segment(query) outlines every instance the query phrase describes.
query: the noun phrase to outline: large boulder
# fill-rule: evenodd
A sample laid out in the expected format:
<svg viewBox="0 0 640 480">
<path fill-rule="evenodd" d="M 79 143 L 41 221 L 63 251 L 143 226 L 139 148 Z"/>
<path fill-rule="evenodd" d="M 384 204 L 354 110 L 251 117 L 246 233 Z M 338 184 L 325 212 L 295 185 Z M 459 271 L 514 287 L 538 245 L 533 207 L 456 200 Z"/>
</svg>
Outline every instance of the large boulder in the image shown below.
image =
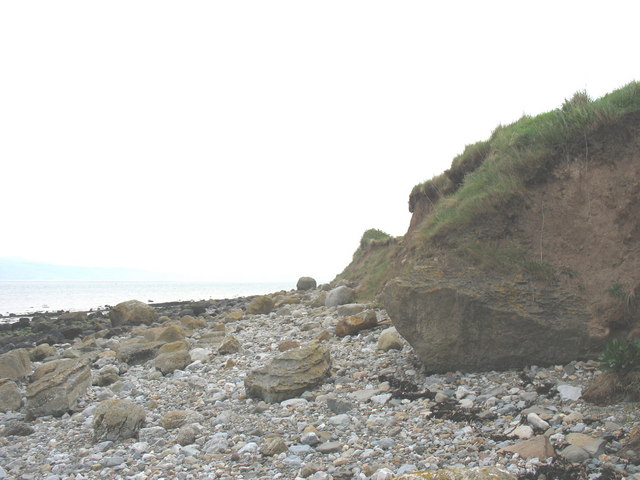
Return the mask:
<svg viewBox="0 0 640 480">
<path fill-rule="evenodd" d="M 12 379 L 0 379 L 0 412 L 16 411 L 19 410 L 22 405 L 22 395 L 19 386 Z"/>
<path fill-rule="evenodd" d="M 164 376 L 177 370 L 181 370 L 183 369 L 192 362 L 188 349 L 188 345 L 183 341 L 179 341 L 164 345 L 159 351 L 159 355 L 154 359 L 154 365 Z"/>
<path fill-rule="evenodd" d="M 118 304 L 110 310 L 109 315 L 111 320 L 112 326 L 129 325 L 137 325 L 141 324 L 150 325 L 158 319 L 158 314 L 154 308 L 142 302 L 135 300 L 130 300 Z"/>
<path fill-rule="evenodd" d="M 259 296 L 255 298 L 248 304 L 247 309 L 247 313 L 255 315 L 260 314 L 268 314 L 272 312 L 275 307 L 275 303 L 271 297 L 265 295 L 263 296 Z"/>
<path fill-rule="evenodd" d="M 166 343 L 162 341 L 149 341 L 142 337 L 135 337 L 120 342 L 115 348 L 118 360 L 125 362 L 131 365 L 144 363 L 145 362 L 156 357 L 161 346 Z"/>
<path fill-rule="evenodd" d="M 296 286 L 297 290 L 301 291 L 312 290 L 310 289 L 315 289 L 317 285 L 317 283 L 315 279 L 311 277 L 300 277 L 298 281 Z"/>
<path fill-rule="evenodd" d="M 347 286 L 343 285 L 333 289 L 329 291 L 325 300 L 325 307 L 333 307 L 345 304 L 351 303 L 355 297 L 355 293 L 353 289 Z"/>
<path fill-rule="evenodd" d="M 94 434 L 94 439 L 96 442 L 109 441 L 116 441 L 131 438 L 137 438 L 139 429 L 145 424 L 146 415 L 143 408 L 135 403 L 128 400 L 114 399 L 101 402 L 94 412 L 94 420 L 93 424 Z"/>
<path fill-rule="evenodd" d="M 284 352 L 274 359 L 267 365 L 252 370 L 245 379 L 245 387 L 248 397 L 259 398 L 272 403 L 279 402 L 290 398 L 294 398 L 322 383 L 329 374 L 331 363 L 330 352 L 328 348 L 320 344 L 313 342 L 304 346 Z"/>
<path fill-rule="evenodd" d="M 533 296 L 529 285 L 506 281 L 476 281 L 472 278 L 460 279 L 425 268 L 426 272 L 417 273 L 410 277 L 391 280 L 383 291 L 384 305 L 396 329 L 412 346 L 429 372 L 496 370 L 519 368 L 533 364 L 541 366 L 559 364 L 590 356 L 594 346 L 588 336 L 589 316 L 579 299 L 556 289 L 541 289 Z"/>
<path fill-rule="evenodd" d="M 30 352 L 30 357 L 32 361 L 39 361 L 43 360 L 48 357 L 54 357 L 57 353 L 56 349 L 47 343 L 42 343 L 33 348 Z"/>
<path fill-rule="evenodd" d="M 0 355 L 0 378 L 18 379 L 27 376 L 31 373 L 32 367 L 29 351 L 23 348 L 19 348 Z"/>
<path fill-rule="evenodd" d="M 31 377 L 31 382 L 27 387 L 26 394 L 27 398 L 26 407 L 28 413 L 31 417 L 48 416 L 46 415 L 60 416 L 73 408 L 78 400 L 87 390 L 91 383 L 91 371 L 88 359 L 62 359 L 45 363 L 36 369 Z"/>
</svg>

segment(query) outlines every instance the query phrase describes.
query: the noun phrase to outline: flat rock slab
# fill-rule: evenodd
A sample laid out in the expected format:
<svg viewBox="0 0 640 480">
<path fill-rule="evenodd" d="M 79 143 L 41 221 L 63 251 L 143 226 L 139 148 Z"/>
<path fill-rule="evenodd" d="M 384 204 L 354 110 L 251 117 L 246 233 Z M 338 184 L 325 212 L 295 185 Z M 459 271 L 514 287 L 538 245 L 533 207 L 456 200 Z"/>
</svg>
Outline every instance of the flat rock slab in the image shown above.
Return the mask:
<svg viewBox="0 0 640 480">
<path fill-rule="evenodd" d="M 533 458 L 537 458 L 541 460 L 545 460 L 549 458 L 555 457 L 555 451 L 547 436 L 539 436 L 528 440 L 523 441 L 502 449 L 498 452 L 507 452 L 516 453 L 521 457 L 526 459 Z"/>
<path fill-rule="evenodd" d="M 78 400 L 87 390 L 91 383 L 91 371 L 88 359 L 63 359 L 45 363 L 36 369 L 32 376 L 32 382 L 27 386 L 26 397 L 26 407 L 28 414 L 32 417 L 36 417 L 49 415 L 60 416 L 73 408 Z"/>
<path fill-rule="evenodd" d="M 493 467 L 453 467 L 449 468 L 426 472 L 419 472 L 393 477 L 396 480 L 422 480 L 426 479 L 435 480 L 517 480 L 516 476 L 504 470 Z"/>
<path fill-rule="evenodd" d="M 121 342 L 116 348 L 116 352 L 118 360 L 125 362 L 131 365 L 143 363 L 157 356 L 159 349 L 166 343 L 162 341 L 149 341 L 141 337 L 135 337 Z"/>
<path fill-rule="evenodd" d="M 272 360 L 270 364 L 255 369 L 249 373 L 244 382 L 247 395 L 253 398 L 261 398 L 267 402 L 274 403 L 299 396 L 305 391 L 312 389 L 321 383 L 329 375 L 331 360 L 329 348 L 316 342 L 284 352 Z"/>
</svg>

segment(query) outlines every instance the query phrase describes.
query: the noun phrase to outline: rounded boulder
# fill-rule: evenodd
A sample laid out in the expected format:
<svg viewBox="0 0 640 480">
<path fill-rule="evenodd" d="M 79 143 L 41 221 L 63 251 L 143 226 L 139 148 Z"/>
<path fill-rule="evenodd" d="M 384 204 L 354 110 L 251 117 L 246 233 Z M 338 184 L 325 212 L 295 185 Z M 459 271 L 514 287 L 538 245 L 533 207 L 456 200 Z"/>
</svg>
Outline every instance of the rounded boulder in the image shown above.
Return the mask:
<svg viewBox="0 0 640 480">
<path fill-rule="evenodd" d="M 315 289 L 317 285 L 317 283 L 315 279 L 311 277 L 300 277 L 298 281 L 296 286 L 297 290 L 301 291 L 312 290 L 310 289 Z"/>
</svg>

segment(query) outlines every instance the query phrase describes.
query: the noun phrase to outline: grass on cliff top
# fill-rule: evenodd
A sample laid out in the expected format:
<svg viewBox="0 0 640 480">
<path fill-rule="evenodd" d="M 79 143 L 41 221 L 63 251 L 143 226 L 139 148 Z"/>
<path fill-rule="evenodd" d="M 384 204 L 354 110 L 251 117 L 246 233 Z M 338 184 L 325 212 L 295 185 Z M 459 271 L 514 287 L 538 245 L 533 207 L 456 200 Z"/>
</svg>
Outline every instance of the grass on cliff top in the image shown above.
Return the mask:
<svg viewBox="0 0 640 480">
<path fill-rule="evenodd" d="M 393 237 L 385 232 L 378 229 L 369 229 L 364 232 L 361 238 L 360 243 L 360 247 L 364 248 L 368 246 L 380 244 L 386 244 L 391 241 Z"/>
<path fill-rule="evenodd" d="M 590 135 L 603 128 L 614 127 L 620 123 L 625 115 L 640 110 L 640 82 L 633 81 L 624 87 L 593 101 L 584 91 L 577 92 L 572 98 L 565 101 L 561 108 L 532 117 L 526 115 L 511 125 L 497 127 L 489 139 L 466 147 L 463 153 L 453 160 L 451 168 L 444 173 L 414 187 L 410 197 L 410 211 L 420 197 L 427 197 L 434 206 L 434 214 L 429 216 L 422 230 L 425 240 L 439 238 L 464 229 L 510 206 L 518 206 L 528 185 L 544 181 L 550 174 L 557 163 L 566 157 L 569 150 L 586 147 Z"/>
</svg>

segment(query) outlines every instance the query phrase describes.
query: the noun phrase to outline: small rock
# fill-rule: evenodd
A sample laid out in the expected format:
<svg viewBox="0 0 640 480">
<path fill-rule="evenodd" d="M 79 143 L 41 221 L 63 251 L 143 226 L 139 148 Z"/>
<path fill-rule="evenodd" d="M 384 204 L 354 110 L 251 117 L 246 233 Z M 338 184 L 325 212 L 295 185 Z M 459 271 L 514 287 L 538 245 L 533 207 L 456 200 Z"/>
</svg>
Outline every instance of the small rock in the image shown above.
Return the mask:
<svg viewBox="0 0 640 480">
<path fill-rule="evenodd" d="M 448 401 L 450 397 L 442 392 L 438 391 L 435 396 L 434 399 L 436 403 L 443 403 Z"/>
<path fill-rule="evenodd" d="M 210 350 L 204 348 L 195 348 L 189 351 L 189 354 L 192 362 L 195 361 L 200 361 L 204 363 L 208 362 L 211 354 Z"/>
<path fill-rule="evenodd" d="M 377 324 L 377 317 L 375 312 L 371 310 L 368 310 L 357 315 L 340 319 L 335 327 L 335 333 L 337 337 L 342 337 L 350 335 L 354 335 L 363 330 L 375 327 Z"/>
<path fill-rule="evenodd" d="M 383 405 L 387 403 L 392 397 L 392 393 L 382 393 L 384 394 L 380 394 L 372 396 L 370 400 L 371 400 L 372 403 L 377 403 L 375 404 Z"/>
<path fill-rule="evenodd" d="M 12 420 L 7 423 L 4 428 L 2 432 L 2 436 L 12 436 L 10 435 L 19 436 L 28 436 L 34 433 L 34 429 L 28 424 L 24 422 L 16 420 Z"/>
<path fill-rule="evenodd" d="M 332 416 L 328 420 L 328 422 L 333 425 L 345 425 L 350 423 L 351 422 L 351 418 L 349 415 L 345 414 L 340 414 Z"/>
<path fill-rule="evenodd" d="M 502 449 L 498 452 L 507 452 L 516 453 L 520 456 L 526 459 L 533 458 L 537 458 L 542 461 L 543 461 L 551 457 L 555 457 L 555 452 L 549 440 L 546 436 L 539 436 L 528 440 L 523 441 Z"/>
<path fill-rule="evenodd" d="M 355 294 L 354 290 L 348 287 L 343 285 L 336 288 L 328 292 L 325 302 L 325 307 L 333 307 L 349 303 L 353 301 Z"/>
<path fill-rule="evenodd" d="M 107 386 L 112 384 L 119 380 L 119 369 L 114 365 L 106 365 L 99 369 L 96 376 L 93 381 L 93 384 L 99 386 Z"/>
<path fill-rule="evenodd" d="M 559 394 L 562 400 L 575 401 L 581 398 L 582 393 L 582 389 L 583 388 L 569 385 L 558 385 L 557 388 Z"/>
<path fill-rule="evenodd" d="M 176 436 L 176 443 L 183 446 L 189 445 L 195 443 L 198 432 L 198 429 L 191 425 L 184 425 L 180 427 Z"/>
<path fill-rule="evenodd" d="M 342 443 L 335 441 L 330 442 L 326 442 L 317 446 L 316 451 L 323 454 L 327 454 L 339 452 L 342 450 Z"/>
<path fill-rule="evenodd" d="M 169 430 L 178 428 L 184 425 L 189 415 L 189 412 L 185 410 L 174 410 L 166 413 L 160 420 L 160 424 L 165 430 Z"/>
<path fill-rule="evenodd" d="M 300 343 L 294 340 L 288 339 L 283 341 L 278 345 L 278 350 L 281 352 L 285 352 L 285 351 L 300 347 Z"/>
<path fill-rule="evenodd" d="M 544 431 L 548 430 L 550 427 L 549 423 L 540 418 L 537 414 L 532 412 L 527 415 L 527 421 L 534 427 Z"/>
<path fill-rule="evenodd" d="M 336 414 L 343 414 L 355 408 L 355 405 L 350 401 L 333 397 L 327 397 L 327 406 L 330 411 Z"/>
<path fill-rule="evenodd" d="M 472 400 L 468 398 L 465 398 L 459 401 L 460 408 L 461 407 L 467 409 L 473 408 L 474 404 L 473 400 Z"/>
<path fill-rule="evenodd" d="M 218 354 L 223 355 L 231 354 L 239 352 L 242 348 L 241 344 L 237 338 L 232 334 L 225 336 L 218 350 Z"/>
<path fill-rule="evenodd" d="M 372 476 L 371 474 L 370 480 L 388 480 L 394 478 L 394 472 L 388 468 L 384 467 L 385 468 L 378 469 Z"/>
<path fill-rule="evenodd" d="M 533 429 L 530 426 L 526 425 L 520 425 L 514 429 L 511 433 L 511 436 L 515 436 L 519 438 L 524 440 L 529 439 L 533 437 L 534 433 Z"/>
<path fill-rule="evenodd" d="M 393 349 L 398 350 L 402 350 L 403 346 L 402 340 L 395 327 L 390 327 L 382 331 L 378 339 L 377 345 L 377 349 L 383 351 L 388 351 Z"/>
<path fill-rule="evenodd" d="M 573 463 L 580 463 L 590 458 L 589 453 L 584 449 L 576 445 L 570 445 L 561 451 L 560 450 L 560 455 L 567 460 Z"/>
<path fill-rule="evenodd" d="M 260 453 L 265 456 L 273 456 L 283 452 L 287 451 L 287 446 L 283 438 L 278 436 L 266 438 L 260 448 Z"/>
<path fill-rule="evenodd" d="M 312 432 L 306 432 L 301 435 L 300 439 L 300 443 L 307 445 L 313 446 L 319 444 L 321 440 L 316 432 L 310 431 Z"/>
<path fill-rule="evenodd" d="M 238 453 L 242 455 L 243 454 L 252 454 L 258 452 L 258 447 L 257 443 L 253 442 L 248 442 L 238 450 Z"/>
</svg>

